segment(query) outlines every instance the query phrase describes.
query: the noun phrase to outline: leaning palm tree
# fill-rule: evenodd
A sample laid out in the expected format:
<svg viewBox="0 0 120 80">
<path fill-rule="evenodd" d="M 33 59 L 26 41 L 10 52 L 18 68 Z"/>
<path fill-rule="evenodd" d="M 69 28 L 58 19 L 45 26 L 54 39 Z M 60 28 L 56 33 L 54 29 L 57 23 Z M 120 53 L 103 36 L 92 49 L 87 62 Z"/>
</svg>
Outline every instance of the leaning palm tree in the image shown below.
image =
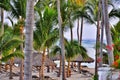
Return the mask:
<svg viewBox="0 0 120 80">
<path fill-rule="evenodd" d="M 25 52 L 24 67 L 24 80 L 32 80 L 32 62 L 33 48 L 33 33 L 34 19 L 34 0 L 27 0 L 26 16 L 25 31 L 26 29 L 25 36 Z"/>
</svg>

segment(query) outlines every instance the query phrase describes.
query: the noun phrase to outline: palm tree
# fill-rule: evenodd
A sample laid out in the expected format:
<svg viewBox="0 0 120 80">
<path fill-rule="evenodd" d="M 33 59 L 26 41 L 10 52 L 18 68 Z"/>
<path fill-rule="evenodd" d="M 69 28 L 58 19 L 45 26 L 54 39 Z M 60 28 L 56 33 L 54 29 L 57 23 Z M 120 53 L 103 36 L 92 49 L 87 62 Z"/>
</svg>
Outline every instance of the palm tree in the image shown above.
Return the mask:
<svg viewBox="0 0 120 80">
<path fill-rule="evenodd" d="M 17 25 L 16 27 L 16 25 L 14 26 L 15 32 L 19 34 L 17 35 L 21 37 L 22 40 L 23 38 L 23 32 L 24 26 L 26 15 L 25 16 L 26 12 L 26 0 L 11 0 L 10 7 L 10 12 L 9 10 L 10 14 L 10 18 L 15 19 L 17 19 L 18 20 Z M 21 59 L 20 68 L 20 80 L 23 80 L 23 59 Z M 21 44 L 21 51 L 23 51 L 23 44 Z M 19 32 L 20 33 L 18 33 L 18 32 Z"/>
<path fill-rule="evenodd" d="M 43 70 L 44 72 L 44 66 L 45 54 L 46 50 L 50 48 L 52 44 L 53 45 L 58 39 L 58 35 L 59 31 L 58 33 L 58 28 L 53 27 L 55 24 L 56 26 L 56 15 L 57 17 L 56 11 L 52 8 L 51 8 L 48 6 L 46 6 L 44 10 L 44 12 L 41 12 L 36 6 L 36 10 L 39 15 L 39 18 L 37 22 L 36 23 L 36 30 L 34 32 L 34 46 L 35 50 L 39 51 L 40 53 L 42 50 L 42 61 L 41 72 L 40 70 L 41 75 L 39 75 L 43 80 L 44 75 Z"/>
<path fill-rule="evenodd" d="M 64 4 L 63 2 L 65 1 L 57 0 L 57 4 L 58 16 L 58 20 L 59 28 L 60 42 L 61 46 L 62 60 L 62 66 L 63 64 L 62 69 L 62 80 L 65 80 L 65 53 L 64 49 L 65 51 L 64 44 L 64 40 L 63 31 L 63 27 L 62 29 L 63 25 L 62 20 L 65 21 L 63 19 L 65 18 L 61 18 L 64 16 L 61 17 L 61 11 L 62 7 L 61 9 L 62 6 L 60 6 Z M 60 3 L 61 1 L 61 4 Z M 62 15 L 63 15 L 63 14 L 62 13 Z"/>
<path fill-rule="evenodd" d="M 25 36 L 25 52 L 24 67 L 24 80 L 32 80 L 32 63 L 33 49 L 33 33 L 34 19 L 34 0 L 27 0 L 26 16 L 25 31 L 26 29 Z"/>
<path fill-rule="evenodd" d="M 111 17 L 115 17 L 119 18 L 120 21 L 120 8 L 116 9 L 114 7 L 110 13 L 109 14 L 110 19 Z"/>
<path fill-rule="evenodd" d="M 9 3 L 10 0 L 3 0 L 5 1 L 0 1 L 1 14 L 1 24 L 2 22 L 1 29 L 1 36 L 4 32 L 4 10 L 8 11 L 10 6 Z"/>
<path fill-rule="evenodd" d="M 11 29 L 7 29 L 7 32 L 4 33 L 0 38 L 0 43 L 1 47 L 0 45 L 0 51 L 2 51 L 2 52 L 1 56 L 2 54 L 1 58 L 2 57 L 0 61 L 5 62 L 9 60 L 10 60 L 10 77 L 8 78 L 12 79 L 13 78 L 12 75 L 12 67 L 14 59 L 13 57 L 22 57 L 23 59 L 23 54 L 21 54 L 21 52 L 17 50 L 17 47 L 23 42 L 19 39 L 21 38 L 15 37 L 11 32 L 13 31 L 10 31 Z M 9 30 L 9 33 L 8 31 Z"/>
<path fill-rule="evenodd" d="M 71 76 L 70 75 L 69 70 L 70 72 L 70 61 L 72 61 L 77 55 L 81 55 L 83 58 L 87 57 L 86 51 L 87 52 L 85 48 L 81 46 L 80 46 L 79 42 L 75 40 L 71 41 L 67 41 L 67 39 L 63 40 L 65 41 L 65 57 L 68 63 L 67 73 L 67 77 Z M 51 51 L 51 55 L 57 55 L 58 53 L 61 54 L 61 50 L 60 46 L 54 46 Z M 60 61 L 61 61 L 61 60 L 60 59 Z"/>
<path fill-rule="evenodd" d="M 107 44 L 108 46 L 112 46 L 112 40 L 110 28 L 109 23 L 108 19 L 109 21 L 108 17 L 109 19 L 108 14 L 108 8 L 107 10 L 108 4 L 108 0 L 103 1 L 105 2 L 101 1 L 103 2 L 101 3 L 105 5 L 105 12 L 104 10 L 105 14 L 104 16 L 105 18 L 104 22 L 105 20 L 104 24 L 105 22 L 105 28 L 106 34 Z M 114 61 L 113 50 L 109 50 L 108 48 L 108 53 L 109 61 L 109 65 L 113 65 L 112 64 Z"/>
<path fill-rule="evenodd" d="M 78 5 L 75 5 L 78 7 L 74 10 L 73 15 L 73 20 L 79 19 L 78 20 L 77 30 L 78 40 L 80 43 L 81 45 L 82 37 L 83 29 L 83 25 L 84 19 L 88 21 L 90 23 L 94 23 L 94 22 L 89 14 L 88 14 L 91 9 L 87 3 L 89 1 L 85 0 L 78 0 L 75 2 L 73 3 Z M 79 31 L 79 20 L 81 17 L 81 30 L 80 28 L 81 31 Z M 80 32 L 80 36 L 79 37 L 79 32 Z"/>
</svg>

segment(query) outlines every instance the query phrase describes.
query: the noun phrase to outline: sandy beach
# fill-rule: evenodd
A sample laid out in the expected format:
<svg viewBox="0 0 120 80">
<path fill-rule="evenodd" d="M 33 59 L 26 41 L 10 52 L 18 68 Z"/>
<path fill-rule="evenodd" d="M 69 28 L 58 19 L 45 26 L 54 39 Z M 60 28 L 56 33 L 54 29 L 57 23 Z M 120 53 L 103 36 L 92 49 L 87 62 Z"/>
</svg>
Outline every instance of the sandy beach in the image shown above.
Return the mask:
<svg viewBox="0 0 120 80">
<path fill-rule="evenodd" d="M 89 75 L 86 73 L 87 74 L 83 73 L 79 73 L 76 71 L 72 71 L 71 74 L 71 76 L 65 79 L 68 80 L 92 80 L 92 77 L 94 76 Z M 44 72 L 44 76 L 48 76 L 52 79 L 45 79 L 48 80 L 62 80 L 60 75 L 60 77 L 57 77 L 57 75 L 56 70 L 53 70 L 53 72 L 49 72 L 49 74 L 45 68 Z M 3 69 L 2 72 L 0 74 L 0 80 L 9 80 L 9 73 L 9 69 L 5 72 Z M 19 80 L 19 69 L 20 71 L 19 67 L 15 67 L 14 65 L 13 70 L 13 74 L 14 72 L 13 79 L 10 79 L 11 80 Z M 83 69 L 88 71 L 93 74 L 94 74 L 94 69 L 92 68 L 83 68 Z M 39 72 L 35 70 L 33 70 L 32 73 L 32 75 L 39 76 Z M 33 80 L 38 80 L 37 78 L 35 79 L 33 77 Z"/>
</svg>

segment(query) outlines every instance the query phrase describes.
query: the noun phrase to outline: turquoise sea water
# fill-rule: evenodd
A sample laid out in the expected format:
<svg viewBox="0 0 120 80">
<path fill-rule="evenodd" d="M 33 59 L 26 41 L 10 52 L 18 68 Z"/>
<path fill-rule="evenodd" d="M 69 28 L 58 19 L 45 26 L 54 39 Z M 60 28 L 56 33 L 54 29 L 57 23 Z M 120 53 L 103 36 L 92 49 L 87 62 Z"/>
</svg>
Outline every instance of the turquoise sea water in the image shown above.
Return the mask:
<svg viewBox="0 0 120 80">
<path fill-rule="evenodd" d="M 95 47 L 94 49 L 96 42 L 96 41 L 91 39 L 87 39 L 82 41 L 82 46 L 84 46 L 87 50 L 87 52 L 88 56 L 89 56 L 95 60 Z M 94 68 L 95 66 L 95 62 L 91 63 L 82 63 L 82 65 L 86 65 L 90 68 Z"/>
</svg>

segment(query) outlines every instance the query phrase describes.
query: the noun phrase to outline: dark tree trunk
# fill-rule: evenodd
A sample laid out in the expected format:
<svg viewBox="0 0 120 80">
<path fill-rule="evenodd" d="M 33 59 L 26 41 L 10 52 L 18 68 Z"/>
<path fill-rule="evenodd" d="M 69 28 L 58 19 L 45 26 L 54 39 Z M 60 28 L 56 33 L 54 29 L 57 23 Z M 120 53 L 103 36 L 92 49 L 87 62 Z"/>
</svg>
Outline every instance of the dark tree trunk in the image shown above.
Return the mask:
<svg viewBox="0 0 120 80">
<path fill-rule="evenodd" d="M 80 46 L 82 42 L 82 38 L 83 30 L 83 16 L 81 19 L 81 24 L 80 35 L 80 40 L 79 38 L 80 42 Z"/>
<path fill-rule="evenodd" d="M 23 72 L 23 67 L 24 61 L 25 60 L 21 59 L 20 66 L 20 76 L 19 80 L 23 80 L 23 75 L 24 77 Z M 22 41 L 23 39 L 23 26 L 19 26 L 22 27 L 22 30 L 20 30 L 21 36 Z M 21 48 L 22 53 L 24 48 L 23 47 L 23 42 L 20 47 L 21 47 Z"/>
<path fill-rule="evenodd" d="M 4 32 L 4 10 L 5 9 L 1 8 L 1 36 Z"/>
<path fill-rule="evenodd" d="M 100 3 L 99 1 L 98 9 L 97 20 L 97 24 L 96 37 L 96 48 L 95 61 L 95 76 L 97 79 L 98 80 L 98 66 L 97 63 L 98 65 L 97 60 L 98 55 L 100 52 L 100 46 L 99 48 L 100 44 L 100 21 L 99 23 L 100 19 Z"/>
<path fill-rule="evenodd" d="M 13 68 L 13 60 L 14 62 L 13 58 L 11 59 L 10 60 L 10 65 L 9 63 L 10 67 L 10 74 L 9 79 L 13 79 L 12 66 Z"/>
<path fill-rule="evenodd" d="M 77 28 L 77 35 L 78 41 L 80 41 L 79 38 L 79 19 L 78 17 Z"/>
</svg>

